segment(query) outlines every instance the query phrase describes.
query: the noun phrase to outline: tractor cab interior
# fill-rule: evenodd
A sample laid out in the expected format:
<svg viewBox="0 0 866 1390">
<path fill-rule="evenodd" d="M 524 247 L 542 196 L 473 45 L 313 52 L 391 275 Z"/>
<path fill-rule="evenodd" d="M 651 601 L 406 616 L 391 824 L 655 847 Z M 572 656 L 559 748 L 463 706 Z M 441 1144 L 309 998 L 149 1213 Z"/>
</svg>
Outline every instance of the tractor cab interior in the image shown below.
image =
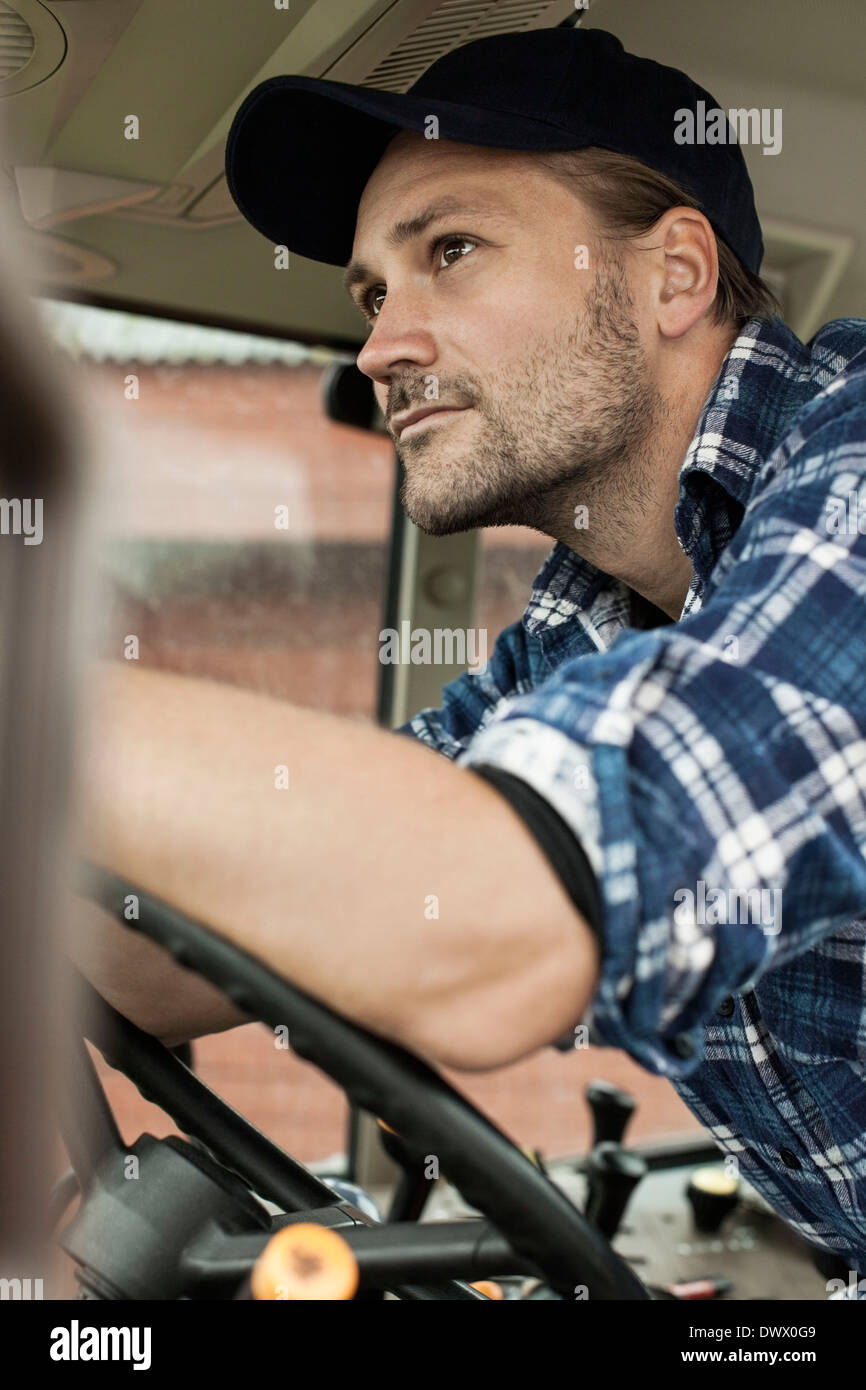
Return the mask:
<svg viewBox="0 0 866 1390">
<path fill-rule="evenodd" d="M 710 8 L 682 0 L 467 4 L 460 0 L 299 0 L 291 3 L 11 0 L 0 6 L 0 208 L 16 247 L 4 281 L 20 275 L 38 331 L 53 352 L 97 447 L 77 476 L 95 576 L 94 654 L 234 685 L 392 729 L 439 700 L 443 686 L 472 664 L 472 650 L 447 650 L 431 662 L 379 659 L 379 635 L 434 628 L 495 635 L 519 618 L 551 543 L 530 528 L 506 527 L 433 538 L 410 522 L 399 502 L 404 474 L 357 356 L 366 332 L 333 267 L 292 255 L 277 267 L 273 248 L 240 217 L 224 178 L 225 139 L 237 106 L 257 83 L 285 71 L 402 92 L 443 52 L 486 34 L 575 23 L 612 30 L 630 50 L 683 69 L 732 104 L 784 112 L 773 141 L 799 142 L 801 158 L 785 161 L 771 143 L 747 156 L 766 246 L 762 274 L 804 342 L 830 317 L 866 313 L 866 210 L 855 152 L 862 141 L 864 9 L 841 0 L 737 0 Z M 50 1191 L 54 1297 L 96 1300 L 827 1300 L 829 1280 L 848 1273 L 792 1231 L 735 1169 L 666 1082 L 609 1049 L 540 1053 L 493 1074 L 439 1069 L 348 1021 L 207 928 L 94 863 L 80 863 L 79 896 L 210 982 L 259 1022 L 168 1048 L 119 1013 L 67 962 L 60 982 L 76 1003 L 62 1037 L 48 1044 L 19 1004 L 41 994 L 49 921 L 63 917 L 48 888 L 35 899 L 27 886 L 53 863 L 50 752 L 37 730 L 66 728 L 74 684 L 60 652 L 73 556 L 57 551 L 50 571 L 12 557 L 4 537 L 2 741 L 7 793 L 36 796 L 41 813 L 21 824 L 6 805 L 2 855 L 10 937 L 3 986 L 10 1105 L 23 1107 L 41 1069 L 56 1071 L 57 1107 L 17 1153 L 16 1193 L 27 1171 Z M 47 517 L 69 494 L 63 449 L 15 374 L 41 371 L 37 355 L 13 362 L 14 331 L 4 323 L 0 394 L 19 429 L 0 488 L 11 499 L 38 470 Z M 638 598 L 634 625 L 654 627 L 668 617 Z M 32 694 L 56 661 L 50 696 Z M 13 939 L 40 943 L 38 956 L 15 948 Z"/>
</svg>

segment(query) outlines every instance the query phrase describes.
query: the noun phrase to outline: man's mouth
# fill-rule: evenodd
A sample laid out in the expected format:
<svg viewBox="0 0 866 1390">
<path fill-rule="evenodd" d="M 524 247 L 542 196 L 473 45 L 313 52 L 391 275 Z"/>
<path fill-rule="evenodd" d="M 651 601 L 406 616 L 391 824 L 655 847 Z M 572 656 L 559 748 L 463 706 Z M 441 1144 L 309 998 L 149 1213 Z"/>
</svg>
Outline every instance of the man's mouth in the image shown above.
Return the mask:
<svg viewBox="0 0 866 1390">
<path fill-rule="evenodd" d="M 397 439 L 401 441 L 412 434 L 417 433 L 430 424 L 464 412 L 469 407 L 449 407 L 429 406 L 411 411 L 394 417 L 392 421 L 392 429 Z"/>
</svg>

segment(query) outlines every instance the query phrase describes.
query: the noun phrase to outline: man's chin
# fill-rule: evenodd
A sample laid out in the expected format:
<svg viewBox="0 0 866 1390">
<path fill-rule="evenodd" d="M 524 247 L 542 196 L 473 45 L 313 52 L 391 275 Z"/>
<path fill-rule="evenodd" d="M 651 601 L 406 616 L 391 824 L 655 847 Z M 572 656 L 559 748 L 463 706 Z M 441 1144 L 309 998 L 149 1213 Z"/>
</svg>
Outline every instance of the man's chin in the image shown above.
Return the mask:
<svg viewBox="0 0 866 1390">
<path fill-rule="evenodd" d="M 422 532 L 433 537 L 442 537 L 471 530 L 479 524 L 464 498 L 455 495 L 455 490 L 466 486 L 465 465 L 440 456 L 434 459 L 427 449 L 415 456 L 403 459 L 405 477 L 400 494 L 400 501 L 406 515 Z M 449 476 L 455 480 L 455 487 L 445 495 L 437 496 L 436 482 Z"/>
<path fill-rule="evenodd" d="M 405 485 L 400 498 L 404 511 L 409 518 L 423 533 L 433 537 L 443 537 L 482 528 L 522 524 L 520 515 L 510 503 L 491 503 L 486 506 L 471 508 L 465 505 L 455 511 L 452 498 L 438 506 L 434 498 L 419 499 L 408 494 Z"/>
<path fill-rule="evenodd" d="M 405 477 L 400 494 L 400 502 L 407 516 L 423 533 L 432 537 L 443 537 L 485 527 L 518 524 L 519 499 L 512 496 L 478 496 L 478 492 L 490 491 L 493 478 L 508 474 L 504 459 L 490 448 L 486 439 L 480 438 L 468 445 L 463 440 L 458 451 L 444 442 L 431 441 L 416 450 L 410 449 L 400 456 L 404 467 Z"/>
<path fill-rule="evenodd" d="M 420 510 L 415 506 L 408 506 L 404 503 L 404 511 L 408 517 L 418 529 L 428 536 L 439 538 L 474 530 L 479 523 L 452 516 L 447 516 L 425 508 Z"/>
</svg>

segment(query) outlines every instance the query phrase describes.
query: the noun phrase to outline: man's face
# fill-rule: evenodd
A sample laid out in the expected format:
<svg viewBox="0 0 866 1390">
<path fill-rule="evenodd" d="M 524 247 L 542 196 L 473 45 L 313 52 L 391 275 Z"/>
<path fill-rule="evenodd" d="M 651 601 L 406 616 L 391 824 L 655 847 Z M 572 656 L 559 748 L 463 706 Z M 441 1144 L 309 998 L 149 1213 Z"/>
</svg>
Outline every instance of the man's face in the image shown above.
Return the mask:
<svg viewBox="0 0 866 1390">
<path fill-rule="evenodd" d="M 566 511 L 611 485 L 623 460 L 635 458 L 652 425 L 657 401 L 632 308 L 625 265 L 607 249 L 603 257 L 595 248 L 595 228 L 582 204 L 528 154 L 428 139 L 403 131 L 389 145 L 367 184 L 359 208 L 348 285 L 370 321 L 370 335 L 357 364 L 375 382 L 375 393 L 407 473 L 401 499 L 407 514 L 425 533 L 443 535 L 483 526 L 524 523 L 552 533 Z M 421 410 L 434 413 L 402 429 L 402 417 Z M 588 266 L 584 265 L 580 247 L 588 248 Z"/>
</svg>

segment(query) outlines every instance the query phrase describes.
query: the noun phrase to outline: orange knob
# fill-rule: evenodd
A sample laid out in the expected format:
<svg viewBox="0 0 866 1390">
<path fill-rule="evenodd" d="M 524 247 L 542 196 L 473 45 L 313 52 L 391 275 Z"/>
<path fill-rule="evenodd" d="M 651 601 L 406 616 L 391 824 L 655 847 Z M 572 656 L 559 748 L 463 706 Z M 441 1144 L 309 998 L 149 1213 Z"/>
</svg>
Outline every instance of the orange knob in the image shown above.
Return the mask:
<svg viewBox="0 0 866 1390">
<path fill-rule="evenodd" d="M 305 1300 L 336 1301 L 353 1299 L 359 1283 L 359 1270 L 354 1254 L 347 1242 L 334 1229 L 311 1222 L 289 1224 L 274 1234 L 256 1261 L 251 1274 L 251 1292 L 254 1300 Z"/>
<path fill-rule="evenodd" d="M 504 1295 L 501 1286 L 494 1281 L 483 1280 L 472 1284 L 471 1287 L 484 1294 L 487 1298 L 495 1300 L 504 1300 Z"/>
</svg>

